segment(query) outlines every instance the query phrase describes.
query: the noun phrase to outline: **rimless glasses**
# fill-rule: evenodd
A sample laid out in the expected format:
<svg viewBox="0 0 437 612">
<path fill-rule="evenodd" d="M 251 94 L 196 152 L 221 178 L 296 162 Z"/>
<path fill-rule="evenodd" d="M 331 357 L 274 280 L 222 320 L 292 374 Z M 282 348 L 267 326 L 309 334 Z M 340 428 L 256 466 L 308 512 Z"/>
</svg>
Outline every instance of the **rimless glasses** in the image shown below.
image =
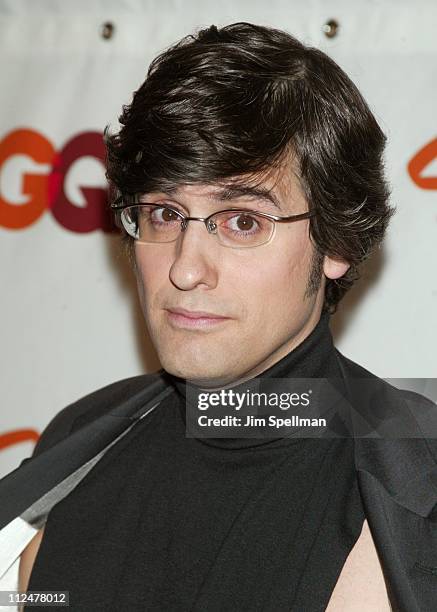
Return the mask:
<svg viewBox="0 0 437 612">
<path fill-rule="evenodd" d="M 190 221 L 199 221 L 203 222 L 209 234 L 214 234 L 221 245 L 231 248 L 243 248 L 260 246 L 270 241 L 274 235 L 276 223 L 289 223 L 309 218 L 315 215 L 315 210 L 284 217 L 247 209 L 231 208 L 215 212 L 205 218 L 188 216 L 170 205 L 144 202 L 132 204 L 121 195 L 112 205 L 112 209 L 120 211 L 120 220 L 126 232 L 139 243 L 168 243 L 176 241 L 181 233 L 185 231 Z"/>
</svg>

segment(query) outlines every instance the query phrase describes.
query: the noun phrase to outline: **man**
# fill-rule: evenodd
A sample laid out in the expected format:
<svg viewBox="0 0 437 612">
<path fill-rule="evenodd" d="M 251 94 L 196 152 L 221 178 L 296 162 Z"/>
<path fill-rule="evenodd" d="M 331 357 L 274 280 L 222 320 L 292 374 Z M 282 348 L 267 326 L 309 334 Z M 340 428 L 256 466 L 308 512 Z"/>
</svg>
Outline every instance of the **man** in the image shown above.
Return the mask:
<svg viewBox="0 0 437 612">
<path fill-rule="evenodd" d="M 21 556 L 21 589 L 68 589 L 73 610 L 326 610 L 374 610 L 431 611 L 437 590 L 435 580 L 437 528 L 431 512 L 437 500 L 430 482 L 437 482 L 436 447 L 421 440 L 359 440 L 346 437 L 219 436 L 214 429 L 196 437 L 185 436 L 190 406 L 187 389 L 214 391 L 235 388 L 255 379 L 340 379 L 346 390 L 352 379 L 374 376 L 341 355 L 333 346 L 328 319 L 358 276 L 358 267 L 381 242 L 392 213 L 382 159 L 385 137 L 355 85 L 330 58 L 281 31 L 240 22 L 220 29 L 213 26 L 186 38 L 153 60 L 145 81 L 121 115 L 121 132 L 107 136 L 107 174 L 114 196 L 113 206 L 135 269 L 140 300 L 150 336 L 164 370 L 161 375 L 172 390 L 153 413 L 108 452 L 71 493 L 52 509 L 46 524 Z M 36 455 L 145 387 L 151 375 L 120 381 L 73 404 L 43 433 Z M 414 411 L 422 406 L 420 397 L 385 387 L 384 402 L 407 403 Z"/>
</svg>

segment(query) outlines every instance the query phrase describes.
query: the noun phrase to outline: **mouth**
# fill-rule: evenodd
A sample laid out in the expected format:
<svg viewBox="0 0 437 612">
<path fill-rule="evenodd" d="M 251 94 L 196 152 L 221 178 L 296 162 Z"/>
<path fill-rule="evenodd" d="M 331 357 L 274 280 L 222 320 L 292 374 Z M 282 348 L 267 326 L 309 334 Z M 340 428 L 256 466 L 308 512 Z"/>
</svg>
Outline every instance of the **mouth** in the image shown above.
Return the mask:
<svg viewBox="0 0 437 612">
<path fill-rule="evenodd" d="M 223 323 L 230 320 L 230 317 L 228 317 L 205 311 L 192 311 L 181 308 L 169 308 L 164 310 L 166 310 L 169 323 L 174 327 L 181 329 L 208 329 L 223 325 Z"/>
</svg>

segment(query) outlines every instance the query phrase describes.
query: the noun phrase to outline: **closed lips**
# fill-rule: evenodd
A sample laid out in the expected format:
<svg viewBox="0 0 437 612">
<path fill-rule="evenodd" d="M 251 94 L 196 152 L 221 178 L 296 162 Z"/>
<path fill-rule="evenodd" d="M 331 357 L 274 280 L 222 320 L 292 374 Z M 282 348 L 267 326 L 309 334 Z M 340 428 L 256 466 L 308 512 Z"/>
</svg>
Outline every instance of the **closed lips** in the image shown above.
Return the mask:
<svg viewBox="0 0 437 612">
<path fill-rule="evenodd" d="M 180 308 L 172 308 L 167 310 L 171 313 L 178 314 L 184 316 L 188 318 L 228 318 L 214 313 L 203 311 L 191 311 Z"/>
</svg>

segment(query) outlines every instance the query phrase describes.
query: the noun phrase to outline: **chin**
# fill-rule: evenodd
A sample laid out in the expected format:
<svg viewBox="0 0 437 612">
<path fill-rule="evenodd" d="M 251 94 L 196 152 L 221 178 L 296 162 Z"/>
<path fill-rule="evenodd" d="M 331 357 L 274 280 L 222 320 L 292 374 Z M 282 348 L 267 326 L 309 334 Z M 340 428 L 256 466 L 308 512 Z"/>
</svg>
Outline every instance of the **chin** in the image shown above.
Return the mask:
<svg viewBox="0 0 437 612">
<path fill-rule="evenodd" d="M 212 344 L 210 339 L 201 335 L 181 334 L 176 334 L 172 330 L 164 329 L 157 329 L 155 333 L 151 336 L 157 355 L 162 366 L 168 373 L 181 378 L 192 379 L 220 375 L 220 372 L 224 365 L 220 359 L 213 360 L 212 355 L 218 356 L 222 353 Z"/>
<path fill-rule="evenodd" d="M 180 378 L 193 379 L 208 378 L 215 375 L 214 368 L 202 366 L 196 363 L 191 363 L 183 360 L 165 359 L 160 359 L 163 368 L 169 373 Z"/>
<path fill-rule="evenodd" d="M 211 380 L 212 381 L 226 377 L 230 374 L 224 371 L 223 364 L 216 364 L 212 363 L 202 356 L 191 357 L 177 352 L 172 355 L 164 354 L 160 355 L 158 350 L 159 361 L 166 372 L 174 376 L 192 381 L 197 384 Z"/>
</svg>

